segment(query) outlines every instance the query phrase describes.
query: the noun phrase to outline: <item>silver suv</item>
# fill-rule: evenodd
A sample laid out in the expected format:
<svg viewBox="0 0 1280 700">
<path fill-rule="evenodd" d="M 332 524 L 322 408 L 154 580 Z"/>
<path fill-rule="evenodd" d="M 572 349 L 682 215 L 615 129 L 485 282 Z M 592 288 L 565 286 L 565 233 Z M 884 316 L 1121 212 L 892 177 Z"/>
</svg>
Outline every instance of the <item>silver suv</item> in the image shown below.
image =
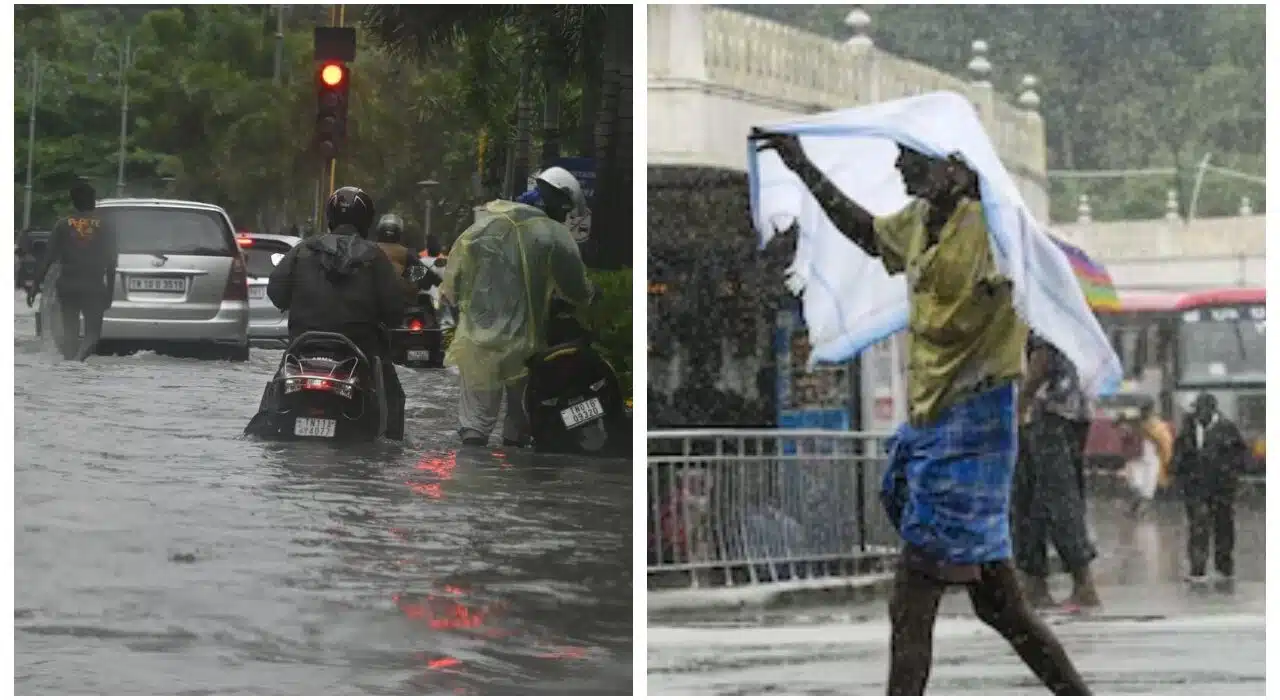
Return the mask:
<svg viewBox="0 0 1280 700">
<path fill-rule="evenodd" d="M 150 199 L 111 199 L 98 202 L 99 213 L 114 226 L 119 254 L 112 306 L 105 316 L 100 352 L 118 352 L 145 349 L 188 352 L 241 362 L 248 359 L 249 302 L 246 268 L 228 214 L 218 206 L 198 202 Z"/>
</svg>

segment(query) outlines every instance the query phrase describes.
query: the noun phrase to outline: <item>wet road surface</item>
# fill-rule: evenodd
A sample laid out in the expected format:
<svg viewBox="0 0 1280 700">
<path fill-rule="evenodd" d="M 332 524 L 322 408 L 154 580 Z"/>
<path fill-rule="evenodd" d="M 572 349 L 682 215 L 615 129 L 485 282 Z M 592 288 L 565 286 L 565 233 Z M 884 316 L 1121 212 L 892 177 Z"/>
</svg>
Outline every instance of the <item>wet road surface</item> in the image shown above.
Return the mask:
<svg viewBox="0 0 1280 700">
<path fill-rule="evenodd" d="M 277 445 L 238 438 L 278 358 L 278 351 L 254 350 L 248 363 L 203 362 L 145 354 L 128 358 L 93 358 L 85 365 L 58 361 L 35 339 L 32 312 L 15 303 L 15 690 L 20 694 L 513 694 L 631 693 L 631 466 L 627 461 L 602 462 L 494 449 L 458 449 L 453 423 L 457 381 L 448 372 L 400 370 L 409 401 L 406 445 Z"/>
<path fill-rule="evenodd" d="M 1096 571 L 1104 607 L 1090 618 L 1074 618 L 1051 612 L 1047 617 L 1095 694 L 1224 695 L 1262 695 L 1265 691 L 1265 517 L 1262 502 L 1245 498 L 1237 510 L 1237 588 L 1234 594 L 1195 593 L 1180 582 L 1185 570 L 1185 520 L 1178 502 L 1165 502 L 1139 522 L 1125 516 L 1123 503 L 1100 493 L 1089 505 L 1100 556 Z M 847 607 L 759 612 L 664 615 L 650 619 L 648 689 L 652 695 L 759 694 L 882 695 L 887 671 L 888 620 L 883 601 Z M 1048 694 L 1000 637 L 974 619 L 964 591 L 956 590 L 945 598 L 935 636 L 934 672 L 927 692 L 942 695 L 1011 695 Z M 1054 594 L 1059 600 L 1069 593 L 1070 583 L 1063 575 L 1054 581 Z"/>
</svg>

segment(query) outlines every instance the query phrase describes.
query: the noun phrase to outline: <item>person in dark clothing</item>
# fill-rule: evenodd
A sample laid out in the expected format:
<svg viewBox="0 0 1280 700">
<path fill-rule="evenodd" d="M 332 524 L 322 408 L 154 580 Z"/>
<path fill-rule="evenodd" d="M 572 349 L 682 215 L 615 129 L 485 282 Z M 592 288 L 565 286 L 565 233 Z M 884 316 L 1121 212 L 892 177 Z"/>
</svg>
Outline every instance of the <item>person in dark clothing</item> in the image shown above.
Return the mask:
<svg viewBox="0 0 1280 700">
<path fill-rule="evenodd" d="M 1221 578 L 1218 585 L 1226 590 L 1231 588 L 1234 575 L 1235 500 L 1239 474 L 1248 459 L 1248 448 L 1237 426 L 1218 411 L 1216 397 L 1202 392 L 1195 401 L 1193 412 L 1187 416 L 1175 440 L 1170 472 L 1185 504 L 1188 521 L 1188 554 L 1190 566 L 1189 581 L 1197 586 L 1207 582 L 1207 566 L 1211 543 L 1215 569 Z"/>
<path fill-rule="evenodd" d="M 1073 578 L 1073 591 L 1066 604 L 1071 607 L 1097 607 L 1100 603 L 1091 572 L 1091 563 L 1098 555 L 1090 540 L 1085 520 L 1085 500 L 1081 480 L 1083 453 L 1079 425 L 1088 425 L 1089 407 L 1087 397 L 1081 389 L 1077 373 L 1066 356 L 1046 341 L 1032 334 L 1028 343 L 1028 374 L 1020 395 L 1023 404 L 1019 415 L 1030 419 L 1021 426 L 1019 462 L 1015 474 L 1012 496 L 1015 556 L 1030 603 L 1038 608 L 1054 605 L 1049 589 L 1048 543 L 1052 541 L 1065 568 Z"/>
<path fill-rule="evenodd" d="M 101 337 L 104 317 L 112 302 L 118 257 L 116 236 L 112 227 L 96 210 L 96 194 L 89 182 L 79 181 L 69 191 L 76 214 L 57 221 L 27 297 L 27 307 L 32 306 L 49 269 L 55 263 L 60 263 L 61 269 L 56 284 L 62 334 L 62 352 L 65 358 L 83 361 L 94 351 Z M 77 344 L 82 317 L 86 333 L 83 342 Z"/>
<path fill-rule="evenodd" d="M 373 198 L 358 188 L 344 187 L 335 191 L 326 202 L 326 218 L 331 232 L 307 239 L 292 249 L 275 268 L 268 282 L 267 295 L 276 307 L 289 313 L 288 326 L 291 340 L 308 331 L 339 332 L 357 345 L 371 361 L 381 360 L 388 411 L 386 438 L 403 440 L 405 395 L 390 357 L 389 343 L 385 329 L 399 325 L 403 319 L 405 304 L 404 292 L 392 263 L 378 246 L 366 239 L 375 216 Z"/>
<path fill-rule="evenodd" d="M 427 266 L 403 243 L 404 233 L 404 223 L 402 218 L 395 214 L 385 214 L 379 221 L 374 232 L 374 240 L 391 262 L 405 289 L 406 301 L 411 304 L 417 301 L 418 292 L 428 290 L 433 286 L 441 284 L 443 280 L 435 270 Z M 420 281 L 414 282 L 413 277 L 418 277 Z"/>
</svg>

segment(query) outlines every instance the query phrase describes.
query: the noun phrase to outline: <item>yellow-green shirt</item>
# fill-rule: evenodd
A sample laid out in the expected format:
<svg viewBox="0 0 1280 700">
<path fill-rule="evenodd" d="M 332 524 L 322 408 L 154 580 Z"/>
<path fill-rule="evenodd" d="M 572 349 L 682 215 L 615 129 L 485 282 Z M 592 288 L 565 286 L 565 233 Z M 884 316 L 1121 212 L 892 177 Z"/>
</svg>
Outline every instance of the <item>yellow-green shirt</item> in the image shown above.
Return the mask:
<svg viewBox="0 0 1280 700">
<path fill-rule="evenodd" d="M 980 201 L 963 199 L 939 232 L 937 245 L 930 247 L 925 224 L 930 204 L 918 199 L 894 215 L 875 218 L 875 232 L 881 259 L 890 274 L 906 273 L 910 298 L 908 341 L 908 405 L 912 424 L 926 425 L 936 419 L 941 411 L 976 392 L 1022 377 L 1028 328 L 1017 316 L 1012 304 L 1011 285 L 996 269 Z"/>
</svg>

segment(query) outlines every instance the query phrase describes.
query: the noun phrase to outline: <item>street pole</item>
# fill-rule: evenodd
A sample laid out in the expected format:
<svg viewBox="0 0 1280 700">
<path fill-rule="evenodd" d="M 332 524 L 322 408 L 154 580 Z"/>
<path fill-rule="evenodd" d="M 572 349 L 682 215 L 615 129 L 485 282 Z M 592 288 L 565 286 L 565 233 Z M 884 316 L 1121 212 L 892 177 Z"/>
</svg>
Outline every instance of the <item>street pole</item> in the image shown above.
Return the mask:
<svg viewBox="0 0 1280 700">
<path fill-rule="evenodd" d="M 284 5 L 276 5 L 276 17 L 277 23 L 275 39 L 274 71 L 273 80 L 273 85 L 278 87 L 281 83 L 282 71 L 283 43 L 284 36 L 283 29 L 283 17 Z"/>
<path fill-rule="evenodd" d="M 30 229 L 31 210 L 33 193 L 33 178 L 36 118 L 40 87 L 40 67 L 38 54 L 33 51 L 30 69 L 31 73 L 29 80 L 30 82 L 27 161 L 24 191 L 23 231 Z"/>
<path fill-rule="evenodd" d="M 1204 157 L 1199 164 L 1196 179 L 1194 183 L 1191 199 L 1188 209 L 1187 221 L 1188 225 L 1195 217 L 1198 200 L 1205 173 L 1211 157 L 1211 153 L 1206 153 Z"/>
<path fill-rule="evenodd" d="M 439 254 L 438 247 L 431 244 L 431 224 L 433 209 L 433 200 L 431 194 L 431 189 L 440 183 L 432 179 L 427 179 L 418 183 L 423 190 L 424 196 L 423 244 L 429 251 L 434 250 L 434 254 Z"/>
<path fill-rule="evenodd" d="M 116 190 L 117 197 L 124 197 L 125 185 L 125 166 L 128 130 L 128 111 L 129 89 L 127 77 L 127 72 L 132 64 L 132 58 L 131 36 L 126 36 L 124 48 L 119 57 L 119 70 L 118 83 L 122 91 L 121 104 L 121 113 L 120 136 Z"/>
</svg>

